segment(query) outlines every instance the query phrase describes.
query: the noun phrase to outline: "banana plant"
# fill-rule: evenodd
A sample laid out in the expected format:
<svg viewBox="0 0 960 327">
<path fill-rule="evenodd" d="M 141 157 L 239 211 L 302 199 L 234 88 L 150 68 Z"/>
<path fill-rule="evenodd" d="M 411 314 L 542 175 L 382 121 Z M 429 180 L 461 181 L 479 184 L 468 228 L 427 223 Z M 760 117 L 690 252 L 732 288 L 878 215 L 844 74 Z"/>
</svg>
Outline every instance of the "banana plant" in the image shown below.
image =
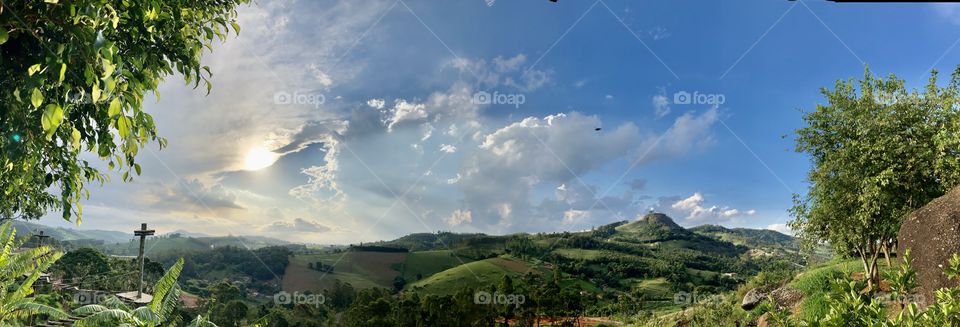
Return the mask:
<svg viewBox="0 0 960 327">
<path fill-rule="evenodd" d="M 121 300 L 113 296 L 108 298 L 101 303 L 88 305 L 75 309 L 74 314 L 85 317 L 77 322 L 76 326 L 80 327 L 89 326 L 101 326 L 110 325 L 127 327 L 142 326 L 155 327 L 153 326 L 170 325 L 171 320 L 177 320 L 172 313 L 179 303 L 180 291 L 177 281 L 183 266 L 183 259 L 181 258 L 174 264 L 154 286 L 153 298 L 147 305 L 135 308 L 131 308 Z M 199 315 L 188 325 L 199 327 L 216 327 L 216 325 Z"/>
<path fill-rule="evenodd" d="M 0 225 L 0 269 L 0 326 L 19 326 L 26 317 L 44 315 L 54 319 L 63 319 L 69 317 L 66 313 L 56 308 L 34 302 L 31 296 L 34 292 L 33 285 L 38 279 L 41 273 L 46 270 L 64 254 L 45 246 L 14 252 L 23 242 L 16 240 L 16 231 L 9 222 Z"/>
</svg>

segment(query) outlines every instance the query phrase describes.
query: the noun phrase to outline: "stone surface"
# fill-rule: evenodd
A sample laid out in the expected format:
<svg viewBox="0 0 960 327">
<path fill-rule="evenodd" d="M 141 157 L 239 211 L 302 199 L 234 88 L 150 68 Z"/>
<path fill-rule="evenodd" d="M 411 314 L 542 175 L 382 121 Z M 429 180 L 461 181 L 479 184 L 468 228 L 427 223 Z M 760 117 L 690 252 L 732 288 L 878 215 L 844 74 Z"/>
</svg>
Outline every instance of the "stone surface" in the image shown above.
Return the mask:
<svg viewBox="0 0 960 327">
<path fill-rule="evenodd" d="M 953 253 L 960 253 L 960 186 L 943 196 L 932 201 L 909 215 L 902 224 L 898 234 L 899 251 L 911 250 L 912 265 L 917 273 L 918 286 L 916 293 L 929 301 L 933 301 L 935 291 L 940 288 L 957 286 L 957 282 L 949 279 L 942 273 Z"/>
<path fill-rule="evenodd" d="M 742 300 L 741 307 L 745 310 L 751 310 L 759 304 L 766 299 L 767 294 L 758 288 L 754 288 L 747 292 Z"/>
<path fill-rule="evenodd" d="M 780 308 L 787 309 L 792 309 L 801 302 L 804 297 L 804 293 L 800 290 L 788 287 L 782 287 L 773 291 L 769 294 L 773 301 L 776 306 Z"/>
</svg>

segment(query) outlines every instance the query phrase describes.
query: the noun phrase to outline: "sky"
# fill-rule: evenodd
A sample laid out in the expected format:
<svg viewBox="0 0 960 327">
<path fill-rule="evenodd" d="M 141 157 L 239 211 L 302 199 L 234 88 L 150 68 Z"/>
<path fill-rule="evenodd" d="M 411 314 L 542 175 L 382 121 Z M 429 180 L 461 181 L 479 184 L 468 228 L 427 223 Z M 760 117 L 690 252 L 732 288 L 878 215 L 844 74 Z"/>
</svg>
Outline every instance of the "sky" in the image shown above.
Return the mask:
<svg viewBox="0 0 960 327">
<path fill-rule="evenodd" d="M 184 84 L 182 76 L 170 76 L 159 88 L 160 97 L 144 104 L 170 145 L 161 151 L 155 143 L 138 155 L 144 174 L 128 184 L 115 177 L 103 186 L 92 184 L 80 226 L 51 212 L 40 223 L 74 228 L 131 231 L 144 221 L 161 233 L 179 230 L 216 235 L 263 235 L 296 242 L 340 244 L 393 239 L 409 233 L 443 231 L 499 234 L 582 230 L 616 221 L 637 219 L 651 210 L 666 213 L 683 226 L 715 224 L 731 227 L 766 228 L 789 233 L 791 195 L 806 190 L 807 156 L 793 151 L 793 131 L 803 126 L 802 113 L 825 101 L 819 91 L 841 79 L 862 77 L 865 65 L 878 75 L 896 74 L 914 88 L 925 82 L 931 68 L 949 73 L 960 61 L 960 6 L 915 4 L 840 4 L 824 1 L 652 1 L 362 0 L 271 0 L 240 8 L 240 35 L 219 43 L 202 59 L 213 71 L 211 94 Z"/>
</svg>

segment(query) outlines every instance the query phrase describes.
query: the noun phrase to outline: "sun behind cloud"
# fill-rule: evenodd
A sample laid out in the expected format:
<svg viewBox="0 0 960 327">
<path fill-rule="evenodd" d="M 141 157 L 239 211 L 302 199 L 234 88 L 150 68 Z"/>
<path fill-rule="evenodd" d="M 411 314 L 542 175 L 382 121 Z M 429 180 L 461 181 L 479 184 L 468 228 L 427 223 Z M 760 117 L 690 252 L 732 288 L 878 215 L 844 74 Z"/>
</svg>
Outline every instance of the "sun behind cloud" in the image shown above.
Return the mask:
<svg viewBox="0 0 960 327">
<path fill-rule="evenodd" d="M 250 171 L 260 170 L 271 166 L 279 157 L 277 154 L 262 147 L 258 147 L 250 150 L 246 153 L 244 161 L 244 169 Z"/>
</svg>

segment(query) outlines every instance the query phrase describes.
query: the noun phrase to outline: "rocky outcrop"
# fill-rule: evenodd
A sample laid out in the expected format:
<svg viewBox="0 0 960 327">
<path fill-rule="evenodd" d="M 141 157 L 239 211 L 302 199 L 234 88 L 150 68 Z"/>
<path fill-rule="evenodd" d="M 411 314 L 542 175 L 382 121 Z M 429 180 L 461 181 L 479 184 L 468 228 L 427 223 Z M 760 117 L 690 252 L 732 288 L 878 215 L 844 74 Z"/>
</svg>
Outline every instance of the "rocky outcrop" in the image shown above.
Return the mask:
<svg viewBox="0 0 960 327">
<path fill-rule="evenodd" d="M 918 284 L 917 294 L 931 302 L 934 298 L 934 293 L 937 289 L 956 286 L 958 282 L 948 279 L 943 272 L 953 254 L 960 253 L 960 188 L 955 188 L 947 194 L 932 201 L 909 215 L 902 224 L 898 234 L 899 251 L 911 250 L 912 265 L 915 270 Z"/>
<path fill-rule="evenodd" d="M 745 310 L 751 310 L 761 303 L 767 297 L 767 293 L 763 291 L 759 288 L 755 288 L 750 290 L 745 294 L 741 304 L 741 308 Z"/>
<path fill-rule="evenodd" d="M 788 287 L 782 287 L 770 292 L 769 296 L 773 301 L 775 306 L 782 309 L 792 309 L 801 302 L 804 297 L 804 293 L 802 291 Z"/>
</svg>

